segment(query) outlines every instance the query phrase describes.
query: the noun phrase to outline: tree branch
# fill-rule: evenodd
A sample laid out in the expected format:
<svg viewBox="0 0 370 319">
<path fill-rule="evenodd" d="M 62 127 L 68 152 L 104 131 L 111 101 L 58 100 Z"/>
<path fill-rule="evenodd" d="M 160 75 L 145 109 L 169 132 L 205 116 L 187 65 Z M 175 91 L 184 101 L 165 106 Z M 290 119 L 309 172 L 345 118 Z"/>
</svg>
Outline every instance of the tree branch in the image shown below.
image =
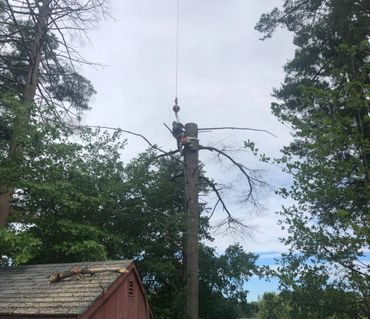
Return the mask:
<svg viewBox="0 0 370 319">
<path fill-rule="evenodd" d="M 206 132 L 211 132 L 214 130 L 238 130 L 251 131 L 264 132 L 268 134 L 277 138 L 277 136 L 267 130 L 262 129 L 258 129 L 243 127 L 213 127 L 209 128 L 198 128 L 198 131 L 201 132 L 201 131 Z"/>
<path fill-rule="evenodd" d="M 250 230 L 251 227 L 245 224 L 240 220 L 234 217 L 233 217 L 226 204 L 222 197 L 221 193 L 217 187 L 217 185 L 214 181 L 207 178 L 201 175 L 200 179 L 206 182 L 211 188 L 216 195 L 218 199 L 213 209 L 211 214 L 208 218 L 209 221 L 212 216 L 213 216 L 216 209 L 219 203 L 221 203 L 223 210 L 227 213 L 227 217 L 216 226 L 216 228 L 220 228 L 227 224 L 227 229 L 232 229 L 243 232 L 245 234 L 246 230 Z"/>
<path fill-rule="evenodd" d="M 235 165 L 242 173 L 246 178 L 248 182 L 249 188 L 246 198 L 247 201 L 251 199 L 253 199 L 252 192 L 253 194 L 253 179 L 251 178 L 242 164 L 235 161 L 231 156 L 224 152 L 214 147 L 206 146 L 201 146 L 200 144 L 199 149 L 200 150 L 207 150 L 218 153 L 219 154 L 225 157 Z"/>
<path fill-rule="evenodd" d="M 125 273 L 129 272 L 126 268 L 116 267 L 74 267 L 70 269 L 70 270 L 62 272 L 56 272 L 50 275 L 49 278 L 49 284 L 59 282 L 67 278 L 68 278 L 79 275 L 87 275 L 85 274 L 92 275 L 97 273 L 108 272 L 114 272 Z"/>
<path fill-rule="evenodd" d="M 167 152 L 166 152 L 159 155 L 154 158 L 153 160 L 157 160 L 162 157 L 168 156 L 172 157 L 175 154 L 179 152 L 179 150 L 175 150 Z"/>
</svg>

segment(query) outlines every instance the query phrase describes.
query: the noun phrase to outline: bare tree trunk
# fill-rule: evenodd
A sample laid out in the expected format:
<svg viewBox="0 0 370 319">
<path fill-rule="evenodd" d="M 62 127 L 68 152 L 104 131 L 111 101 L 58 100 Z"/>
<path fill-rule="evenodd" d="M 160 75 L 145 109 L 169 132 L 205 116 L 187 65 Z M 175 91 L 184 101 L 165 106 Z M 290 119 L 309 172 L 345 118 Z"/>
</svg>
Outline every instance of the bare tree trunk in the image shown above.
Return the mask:
<svg viewBox="0 0 370 319">
<path fill-rule="evenodd" d="M 183 264 L 183 281 L 185 289 L 184 292 L 184 296 L 187 296 L 187 292 L 188 272 L 189 274 L 188 265 L 188 217 L 187 198 L 186 194 L 185 192 L 184 205 L 184 229 L 183 236 L 182 240 L 183 240 L 182 244 L 183 250 L 183 254 L 182 258 Z M 185 302 L 184 309 L 186 313 L 187 306 Z"/>
<path fill-rule="evenodd" d="M 199 173 L 198 162 L 198 140 L 197 142 L 198 130 L 197 125 L 193 123 L 189 123 L 185 125 L 185 137 L 191 138 L 184 148 L 184 164 L 185 190 L 187 213 L 187 228 L 185 254 L 187 262 L 187 266 L 184 267 L 187 271 L 186 282 L 186 313 L 190 319 L 198 319 L 199 315 L 199 274 L 199 239 L 198 241 L 199 217 L 198 190 Z"/>
<path fill-rule="evenodd" d="M 31 105 L 34 101 L 39 77 L 39 71 L 43 50 L 43 45 L 47 31 L 48 23 L 50 0 L 43 0 L 39 2 L 39 11 L 35 28 L 35 33 L 29 53 L 29 61 L 27 77 L 23 92 L 23 98 L 24 110 L 18 110 L 16 119 L 9 145 L 9 149 L 7 161 L 11 162 L 15 160 L 15 158 L 22 156 L 22 150 L 19 144 L 19 139 L 23 134 L 25 128 L 29 122 Z M 14 185 L 6 185 L 5 183 L 1 183 L 0 188 L 0 227 L 6 226 L 11 210 L 11 200 L 15 189 Z M 16 18 L 13 13 L 13 21 L 17 26 L 19 28 Z M 23 30 L 18 30 L 21 35 Z M 11 11 L 11 5 L 7 3 Z M 27 46 L 26 42 L 23 46 Z"/>
<path fill-rule="evenodd" d="M 39 72 L 40 64 L 42 56 L 44 40 L 47 32 L 48 24 L 50 0 L 43 0 L 39 2 L 42 4 L 39 8 L 39 13 L 37 16 L 36 31 L 31 50 L 31 55 L 27 78 L 23 93 L 24 103 L 33 103 L 36 91 L 38 81 L 39 77 Z"/>
<path fill-rule="evenodd" d="M 1 187 L 0 185 L 0 226 L 5 226 L 7 222 L 8 217 L 10 212 L 10 206 L 11 194 L 9 191 L 7 186 L 6 185 L 2 185 Z"/>
</svg>

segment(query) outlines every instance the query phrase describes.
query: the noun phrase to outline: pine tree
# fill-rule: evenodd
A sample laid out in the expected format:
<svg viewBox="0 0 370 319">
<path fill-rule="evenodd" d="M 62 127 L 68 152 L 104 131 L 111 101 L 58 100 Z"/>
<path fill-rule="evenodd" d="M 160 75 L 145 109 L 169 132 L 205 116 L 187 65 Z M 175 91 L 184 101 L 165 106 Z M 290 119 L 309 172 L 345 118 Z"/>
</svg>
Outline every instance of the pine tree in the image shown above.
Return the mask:
<svg viewBox="0 0 370 319">
<path fill-rule="evenodd" d="M 42 0 L 38 1 L 22 0 L 1 0 L 0 7 L 0 143 L 3 148 L 0 154 L 0 227 L 6 225 L 11 209 L 11 202 L 17 185 L 17 179 L 10 167 L 16 167 L 27 155 L 24 140 L 28 134 L 29 125 L 35 120 L 39 122 L 64 128 L 66 123 L 79 119 L 80 112 L 87 109 L 89 99 L 95 92 L 89 81 L 76 72 L 75 64 L 87 62 L 79 55 L 79 51 L 66 41 L 68 35 L 75 33 L 85 34 L 85 32 L 96 25 L 99 15 L 105 8 L 105 0 L 84 1 L 76 0 L 70 1 Z"/>
<path fill-rule="evenodd" d="M 276 8 L 269 13 L 262 15 L 256 28 L 265 34 L 265 38 L 270 37 L 277 27 L 282 26 L 294 33 L 295 57 L 285 65 L 286 78 L 282 86 L 273 93 L 279 102 L 272 104 L 272 111 L 282 122 L 291 126 L 295 140 L 283 149 L 283 157 L 278 161 L 285 164 L 285 169 L 293 175 L 293 185 L 290 190 L 281 189 L 282 196 L 290 196 L 297 204 L 281 211 L 283 227 L 287 228 L 289 235 L 284 241 L 290 248 L 290 252 L 283 257 L 280 277 L 283 288 L 311 292 L 310 303 L 318 302 L 324 289 L 333 289 L 340 292 L 351 292 L 352 318 L 370 317 L 369 284 L 369 267 L 364 260 L 364 252 L 369 249 L 370 165 L 370 80 L 369 76 L 370 66 L 369 54 L 370 22 L 369 2 L 365 0 L 285 0 L 281 10 Z"/>
</svg>

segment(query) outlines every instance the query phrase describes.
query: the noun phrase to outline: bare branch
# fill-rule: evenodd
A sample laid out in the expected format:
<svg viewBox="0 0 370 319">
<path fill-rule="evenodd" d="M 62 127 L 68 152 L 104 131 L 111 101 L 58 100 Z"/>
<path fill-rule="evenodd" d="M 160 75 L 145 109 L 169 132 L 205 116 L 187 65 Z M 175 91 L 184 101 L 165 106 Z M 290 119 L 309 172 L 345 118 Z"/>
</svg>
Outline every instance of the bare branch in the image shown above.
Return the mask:
<svg viewBox="0 0 370 319">
<path fill-rule="evenodd" d="M 179 152 L 179 150 L 174 150 L 172 151 L 166 152 L 159 155 L 154 158 L 153 160 L 158 160 L 159 158 L 166 157 L 166 156 L 173 157 L 173 155 Z"/>
<path fill-rule="evenodd" d="M 168 129 L 172 136 L 173 133 L 170 127 L 165 123 L 162 124 Z"/>
<path fill-rule="evenodd" d="M 221 203 L 223 210 L 227 213 L 227 217 L 221 221 L 218 225 L 215 226 L 216 229 L 220 229 L 225 226 L 229 231 L 232 230 L 240 234 L 240 233 L 244 234 L 249 235 L 252 227 L 245 224 L 239 219 L 234 217 L 229 210 L 224 200 L 220 191 L 217 187 L 217 185 L 214 181 L 207 178 L 203 176 L 199 177 L 207 183 L 216 195 L 218 200 L 214 206 L 211 214 L 208 218 L 209 221 L 213 216 L 219 203 Z"/>
<path fill-rule="evenodd" d="M 220 202 L 220 199 L 218 199 L 215 204 L 209 217 L 208 216 L 208 221 L 212 218 Z"/>
<path fill-rule="evenodd" d="M 236 161 L 231 156 L 224 152 L 214 147 L 206 146 L 201 146 L 200 144 L 199 149 L 202 150 L 207 150 L 218 153 L 219 154 L 225 157 L 235 165 L 246 178 L 249 186 L 249 190 L 247 194 L 246 199 L 247 201 L 251 199 L 253 199 L 253 179 L 247 172 L 244 166 Z"/>
<path fill-rule="evenodd" d="M 232 219 L 226 218 L 222 220 L 218 223 L 218 224 L 214 226 L 215 232 L 220 231 L 223 233 L 228 233 L 233 236 L 243 236 L 252 237 L 253 231 L 256 228 L 253 226 L 249 226 L 243 223 L 242 220 L 235 218 Z"/>
<path fill-rule="evenodd" d="M 218 202 L 220 202 L 224 210 L 227 214 L 229 218 L 232 218 L 232 214 L 231 213 L 228 209 L 227 206 L 224 201 L 221 195 L 219 190 L 217 189 L 217 185 L 211 180 L 205 177 L 201 176 L 200 178 L 206 182 L 209 185 L 216 195 L 218 199 Z M 215 211 L 215 208 L 214 209 Z"/>
<path fill-rule="evenodd" d="M 11 16 L 11 18 L 18 31 L 20 36 L 21 36 L 23 43 L 26 44 L 27 42 L 19 25 L 11 6 L 8 0 L 5 0 Z M 31 52 L 29 51 L 26 52 L 31 60 L 33 58 Z"/>
<path fill-rule="evenodd" d="M 86 125 L 73 125 L 75 126 L 71 126 L 76 129 L 85 128 L 94 128 L 103 129 L 114 130 L 120 132 L 126 133 L 131 135 L 139 137 L 145 141 L 150 147 L 163 153 L 163 155 L 158 157 L 166 156 L 170 156 L 178 152 L 178 150 L 167 152 L 163 150 L 156 145 L 150 142 L 144 135 L 130 131 L 119 128 L 110 127 L 106 126 Z"/>
<path fill-rule="evenodd" d="M 251 131 L 264 132 L 268 134 L 277 138 L 277 136 L 269 131 L 267 130 L 262 129 L 258 129 L 243 127 L 212 127 L 210 128 L 199 128 L 198 131 L 201 132 L 211 132 L 215 130 L 236 130 Z"/>
</svg>

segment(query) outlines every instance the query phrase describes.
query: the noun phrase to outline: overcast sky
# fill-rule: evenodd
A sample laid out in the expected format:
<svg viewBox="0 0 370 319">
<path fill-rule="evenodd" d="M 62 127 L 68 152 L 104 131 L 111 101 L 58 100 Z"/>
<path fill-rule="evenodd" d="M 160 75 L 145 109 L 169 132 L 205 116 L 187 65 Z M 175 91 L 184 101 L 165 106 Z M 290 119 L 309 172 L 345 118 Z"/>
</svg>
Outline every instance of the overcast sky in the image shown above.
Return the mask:
<svg viewBox="0 0 370 319">
<path fill-rule="evenodd" d="M 280 148 L 290 141 L 289 129 L 278 122 L 270 112 L 271 94 L 274 87 L 279 87 L 284 75 L 282 67 L 293 55 L 292 35 L 285 31 L 278 31 L 271 40 L 259 41 L 261 35 L 253 29 L 260 15 L 282 2 L 277 0 L 180 0 L 178 96 L 181 109 L 180 118 L 182 123 L 195 122 L 201 127 L 233 126 L 266 129 L 276 134 L 277 139 L 265 133 L 249 132 L 222 131 L 200 134 L 201 145 L 239 149 L 247 139 L 253 140 L 261 151 L 271 156 L 278 156 Z M 93 84 L 97 92 L 91 104 L 92 110 L 85 115 L 83 121 L 87 124 L 117 127 L 143 134 L 150 140 L 165 149 L 171 150 L 175 148 L 175 141 L 162 123 L 170 125 L 174 119 L 172 108 L 175 95 L 176 33 L 176 0 L 111 0 L 112 18 L 101 22 L 99 28 L 89 34 L 91 42 L 83 44 L 82 55 L 88 60 L 103 64 L 104 68 L 83 67 L 82 72 Z M 285 249 L 277 238 L 284 235 L 277 224 L 277 217 L 274 213 L 284 202 L 268 188 L 259 193 L 263 210 L 251 212 L 248 206 L 241 204 L 236 190 L 246 183 L 226 162 L 222 165 L 209 154 L 201 153 L 201 159 L 205 164 L 207 174 L 218 182 L 233 187 L 225 195 L 233 212 L 248 224 L 256 227 L 252 237 L 215 233 L 216 240 L 211 244 L 221 251 L 234 242 L 239 241 L 246 250 L 261 254 L 261 263 L 272 263 L 275 256 Z M 235 157 L 251 169 L 262 168 L 261 176 L 276 188 L 290 183 L 290 179 L 279 171 L 278 166 L 261 166 L 254 157 L 242 152 L 232 152 Z M 128 136 L 129 144 L 122 158 L 127 161 L 148 147 L 139 139 Z M 276 283 L 269 286 L 256 282 L 249 288 L 253 300 L 261 291 L 275 289 Z M 220 210 L 211 223 L 217 223 L 223 216 Z M 211 197 L 209 207 L 213 204 Z"/>
</svg>

